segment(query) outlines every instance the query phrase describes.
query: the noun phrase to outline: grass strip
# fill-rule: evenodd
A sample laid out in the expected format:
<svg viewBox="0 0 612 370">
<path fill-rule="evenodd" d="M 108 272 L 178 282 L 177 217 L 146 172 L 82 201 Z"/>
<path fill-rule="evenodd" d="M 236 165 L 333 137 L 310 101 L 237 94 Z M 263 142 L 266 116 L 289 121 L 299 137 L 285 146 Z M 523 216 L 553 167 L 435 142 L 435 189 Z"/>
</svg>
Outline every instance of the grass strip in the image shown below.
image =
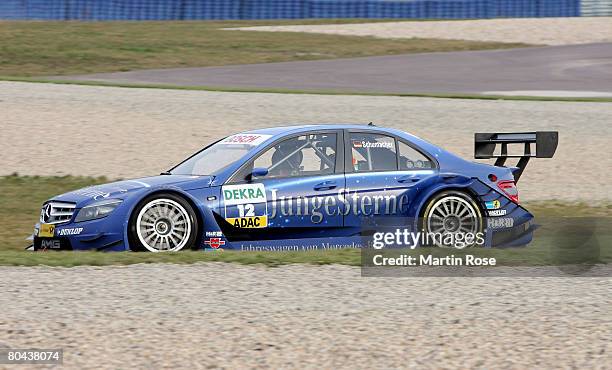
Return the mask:
<svg viewBox="0 0 612 370">
<path fill-rule="evenodd" d="M 328 59 L 446 51 L 500 49 L 530 46 L 525 44 L 455 40 L 429 39 L 388 39 L 369 37 L 286 32 L 238 31 L 225 28 L 273 25 L 358 23 L 364 20 L 330 20 L 256 21 L 165 21 L 118 22 L 10 21 L 0 21 L 0 75 L 25 77 L 82 74 L 164 68 L 178 68 Z"/>
<path fill-rule="evenodd" d="M 584 102 L 607 103 L 612 102 L 612 97 L 551 97 L 529 96 L 487 95 L 476 94 L 454 93 L 389 93 L 361 92 L 346 90 L 324 90 L 314 89 L 310 90 L 296 89 L 260 88 L 203 86 L 186 86 L 167 84 L 146 84 L 80 80 L 73 80 L 57 78 L 43 78 L 0 76 L 0 81 L 26 82 L 33 83 L 47 83 L 65 85 L 97 86 L 106 87 L 135 88 L 160 89 L 198 91 L 260 93 L 287 94 L 339 95 L 367 96 L 423 97 L 428 98 L 459 99 L 494 100 L 525 101 L 536 101 L 545 102 L 549 101 L 560 102 Z"/>
</svg>

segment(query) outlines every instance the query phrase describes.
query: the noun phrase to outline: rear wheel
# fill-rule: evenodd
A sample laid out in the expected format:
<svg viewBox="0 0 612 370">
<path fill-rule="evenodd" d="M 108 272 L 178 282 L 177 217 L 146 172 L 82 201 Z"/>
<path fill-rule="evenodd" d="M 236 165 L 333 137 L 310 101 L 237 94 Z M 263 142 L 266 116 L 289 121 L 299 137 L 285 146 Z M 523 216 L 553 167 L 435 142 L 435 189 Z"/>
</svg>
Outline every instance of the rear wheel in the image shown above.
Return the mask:
<svg viewBox="0 0 612 370">
<path fill-rule="evenodd" d="M 183 198 L 173 194 L 164 193 L 151 196 L 142 201 L 132 214 L 129 227 L 130 245 L 133 250 L 139 251 L 162 252 L 173 252 L 191 248 L 195 242 L 198 229 L 197 219 L 192 206 Z"/>
<path fill-rule="evenodd" d="M 424 232 L 432 233 L 438 237 L 428 239 L 433 241 L 429 244 L 441 247 L 452 247 L 460 249 L 477 245 L 478 239 L 475 234 L 482 232 L 483 226 L 483 219 L 482 214 L 478 206 L 468 194 L 458 191 L 444 191 L 434 196 L 428 203 L 423 214 L 422 224 Z"/>
</svg>

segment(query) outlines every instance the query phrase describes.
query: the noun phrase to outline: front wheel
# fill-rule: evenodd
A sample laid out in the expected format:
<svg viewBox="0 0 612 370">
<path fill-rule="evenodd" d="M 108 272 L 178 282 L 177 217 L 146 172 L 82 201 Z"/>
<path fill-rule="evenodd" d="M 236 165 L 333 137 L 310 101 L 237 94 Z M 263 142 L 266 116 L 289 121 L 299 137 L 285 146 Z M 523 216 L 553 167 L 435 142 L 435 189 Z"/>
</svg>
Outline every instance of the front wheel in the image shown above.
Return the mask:
<svg viewBox="0 0 612 370">
<path fill-rule="evenodd" d="M 428 202 L 423 215 L 422 227 L 425 232 L 432 234 L 427 238 L 432 242 L 429 244 L 441 247 L 452 247 L 460 249 L 477 245 L 482 241 L 482 235 L 478 236 L 483 231 L 483 219 L 482 214 L 479 208 L 472 198 L 468 194 L 457 191 L 443 191 L 435 196 Z"/>
<path fill-rule="evenodd" d="M 151 196 L 142 201 L 135 209 L 130 219 L 129 227 L 130 245 L 132 250 L 139 251 L 162 252 L 175 252 L 187 248 L 191 248 L 195 242 L 198 230 L 197 218 L 192 206 L 182 197 L 168 193 L 164 193 Z"/>
</svg>

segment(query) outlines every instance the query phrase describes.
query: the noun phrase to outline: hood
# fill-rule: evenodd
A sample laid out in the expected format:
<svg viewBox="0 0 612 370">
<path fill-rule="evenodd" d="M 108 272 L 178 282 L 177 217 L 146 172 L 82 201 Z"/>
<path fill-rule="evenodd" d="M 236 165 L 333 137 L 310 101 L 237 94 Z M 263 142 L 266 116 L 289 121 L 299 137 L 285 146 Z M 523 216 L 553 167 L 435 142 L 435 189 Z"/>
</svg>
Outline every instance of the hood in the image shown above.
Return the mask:
<svg viewBox="0 0 612 370">
<path fill-rule="evenodd" d="M 124 199 L 135 193 L 139 193 L 146 190 L 153 190 L 168 187 L 172 187 L 186 190 L 209 187 L 213 178 L 212 176 L 165 175 L 126 180 L 92 186 L 72 191 L 52 198 L 53 201 L 76 202 L 78 209 L 88 204 L 106 199 Z"/>
</svg>

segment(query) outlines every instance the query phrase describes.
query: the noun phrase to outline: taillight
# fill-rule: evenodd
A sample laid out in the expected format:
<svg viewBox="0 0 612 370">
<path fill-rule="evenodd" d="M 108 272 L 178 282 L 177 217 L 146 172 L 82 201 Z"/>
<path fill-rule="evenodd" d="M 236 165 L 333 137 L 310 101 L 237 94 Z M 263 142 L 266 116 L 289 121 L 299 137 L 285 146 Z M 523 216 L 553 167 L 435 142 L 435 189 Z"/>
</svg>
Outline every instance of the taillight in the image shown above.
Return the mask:
<svg viewBox="0 0 612 370">
<path fill-rule="evenodd" d="M 518 204 L 519 200 L 518 189 L 514 181 L 501 181 L 497 184 L 500 189 L 505 194 L 514 202 Z"/>
</svg>

